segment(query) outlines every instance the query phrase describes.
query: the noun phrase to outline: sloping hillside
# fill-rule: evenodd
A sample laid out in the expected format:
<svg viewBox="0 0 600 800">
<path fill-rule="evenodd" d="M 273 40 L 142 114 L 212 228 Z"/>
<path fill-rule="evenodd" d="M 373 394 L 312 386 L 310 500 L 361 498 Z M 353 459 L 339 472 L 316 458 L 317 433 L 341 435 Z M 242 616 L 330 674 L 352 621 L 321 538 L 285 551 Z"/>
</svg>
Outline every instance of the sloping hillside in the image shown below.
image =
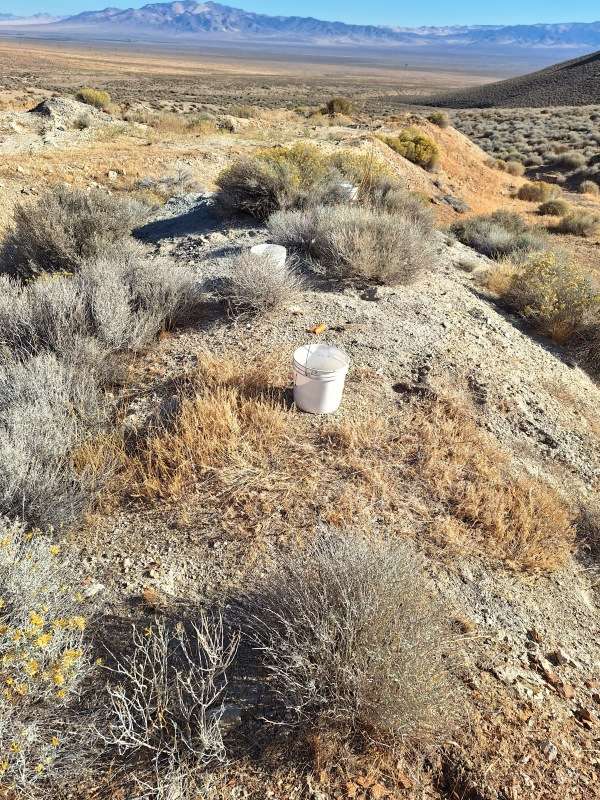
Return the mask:
<svg viewBox="0 0 600 800">
<path fill-rule="evenodd" d="M 519 77 L 435 97 L 418 101 L 424 105 L 442 106 L 452 108 L 499 107 L 542 107 L 572 105 L 592 105 L 600 102 L 600 51 L 572 60 L 560 63 L 540 71 Z"/>
</svg>

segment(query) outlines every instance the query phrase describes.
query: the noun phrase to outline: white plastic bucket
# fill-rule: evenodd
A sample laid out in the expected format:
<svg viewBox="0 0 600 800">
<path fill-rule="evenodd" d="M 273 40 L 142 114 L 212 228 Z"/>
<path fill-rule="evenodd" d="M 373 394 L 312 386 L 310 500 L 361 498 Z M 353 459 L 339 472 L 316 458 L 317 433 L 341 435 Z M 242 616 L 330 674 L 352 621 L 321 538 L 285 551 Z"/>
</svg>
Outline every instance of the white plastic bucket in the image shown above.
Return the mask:
<svg viewBox="0 0 600 800">
<path fill-rule="evenodd" d="M 329 414 L 334 412 L 339 408 L 342 398 L 346 375 L 348 371 L 350 362 L 348 356 L 341 350 L 334 346 L 320 343 L 301 346 L 296 350 L 293 357 L 294 383 L 294 400 L 297 407 L 303 411 L 315 414 Z"/>
<path fill-rule="evenodd" d="M 262 244 L 251 247 L 250 251 L 252 255 L 261 258 L 268 259 L 274 267 L 282 269 L 285 265 L 287 254 L 286 248 L 280 245 L 272 244 Z"/>
</svg>

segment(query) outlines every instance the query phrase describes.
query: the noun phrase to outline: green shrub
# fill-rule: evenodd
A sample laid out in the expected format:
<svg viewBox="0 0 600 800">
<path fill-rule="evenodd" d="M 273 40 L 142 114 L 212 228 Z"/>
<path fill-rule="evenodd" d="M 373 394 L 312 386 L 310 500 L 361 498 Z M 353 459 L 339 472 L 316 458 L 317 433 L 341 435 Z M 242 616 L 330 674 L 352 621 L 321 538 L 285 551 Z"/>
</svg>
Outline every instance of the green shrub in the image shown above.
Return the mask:
<svg viewBox="0 0 600 800">
<path fill-rule="evenodd" d="M 510 255 L 522 254 L 530 251 L 544 249 L 544 238 L 541 233 L 530 229 L 519 215 L 512 212 L 499 211 L 489 215 L 476 216 L 465 220 L 458 221 L 451 226 L 451 230 L 462 243 L 493 259 L 498 259 Z"/>
<path fill-rule="evenodd" d="M 562 216 L 566 214 L 570 211 L 570 206 L 566 201 L 559 199 L 554 199 L 541 204 L 538 208 L 538 213 L 541 215 L 545 215 Z"/>
<path fill-rule="evenodd" d="M 427 117 L 428 121 L 443 129 L 448 128 L 451 123 L 449 115 L 445 112 L 441 111 L 438 111 L 431 114 Z"/>
<path fill-rule="evenodd" d="M 534 202 L 544 202 L 548 200 L 556 198 L 560 191 L 558 187 L 553 184 L 541 181 L 533 181 L 525 184 L 518 189 L 517 197 L 522 200 Z"/>
<path fill-rule="evenodd" d="M 578 236 L 591 236 L 597 231 L 600 225 L 600 217 L 593 213 L 580 209 L 575 209 L 561 218 L 557 225 L 552 228 L 555 232 L 563 234 L 570 234 Z"/>
<path fill-rule="evenodd" d="M 353 105 L 352 101 L 345 97 L 337 96 L 328 100 L 325 106 L 325 112 L 332 116 L 336 114 L 350 115 L 353 111 Z"/>
<path fill-rule="evenodd" d="M 386 136 L 381 139 L 393 150 L 408 160 L 426 169 L 431 170 L 435 169 L 439 163 L 440 152 L 436 143 L 419 129 L 415 127 L 411 127 L 402 131 L 398 136 L 392 137 Z"/>
<path fill-rule="evenodd" d="M 83 87 L 76 93 L 76 99 L 86 104 L 91 105 L 103 111 L 108 111 L 112 102 L 110 94 L 106 91 L 88 87 Z"/>
</svg>

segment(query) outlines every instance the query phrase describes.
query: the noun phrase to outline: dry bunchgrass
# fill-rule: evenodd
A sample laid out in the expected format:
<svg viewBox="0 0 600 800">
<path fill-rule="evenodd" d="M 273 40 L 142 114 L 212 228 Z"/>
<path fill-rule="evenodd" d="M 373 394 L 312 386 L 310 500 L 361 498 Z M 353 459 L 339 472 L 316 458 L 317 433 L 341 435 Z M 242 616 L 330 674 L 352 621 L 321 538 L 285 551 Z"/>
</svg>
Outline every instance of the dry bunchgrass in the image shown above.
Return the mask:
<svg viewBox="0 0 600 800">
<path fill-rule="evenodd" d="M 198 491 L 205 514 L 216 523 L 247 532 L 262 529 L 267 518 L 270 530 L 291 531 L 320 520 L 335 526 L 383 519 L 391 526 L 399 527 L 398 510 L 418 498 L 428 517 L 425 535 L 437 546 L 476 554 L 515 569 L 534 572 L 556 569 L 567 558 L 574 537 L 568 510 L 557 494 L 542 482 L 515 473 L 509 458 L 479 428 L 461 399 L 418 399 L 380 413 L 373 410 L 379 400 L 377 378 L 357 376 L 354 388 L 351 380 L 344 413 L 314 426 L 314 418 L 299 414 L 287 405 L 282 365 L 276 358 L 242 361 L 239 357 L 203 355 L 195 372 L 182 378 L 176 391 L 176 409 L 168 419 L 156 422 L 126 455 L 121 479 L 130 497 L 145 501 L 177 502 Z"/>
</svg>

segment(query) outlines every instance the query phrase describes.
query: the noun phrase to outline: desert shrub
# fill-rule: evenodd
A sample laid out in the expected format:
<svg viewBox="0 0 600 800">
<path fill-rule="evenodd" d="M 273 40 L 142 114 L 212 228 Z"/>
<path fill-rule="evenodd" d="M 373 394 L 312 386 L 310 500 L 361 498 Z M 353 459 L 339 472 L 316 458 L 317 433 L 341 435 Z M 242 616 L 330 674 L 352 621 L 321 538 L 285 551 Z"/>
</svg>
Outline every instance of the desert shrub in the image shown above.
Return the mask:
<svg viewBox="0 0 600 800">
<path fill-rule="evenodd" d="M 106 91 L 88 87 L 82 87 L 76 94 L 76 99 L 84 103 L 95 107 L 104 111 L 109 111 L 111 104 L 111 95 Z"/>
<path fill-rule="evenodd" d="M 525 168 L 520 161 L 515 161 L 511 160 L 506 162 L 505 171 L 509 174 L 515 176 L 521 176 L 525 173 Z"/>
<path fill-rule="evenodd" d="M 409 127 L 396 136 L 392 137 L 388 136 L 382 137 L 383 141 L 396 152 L 408 160 L 426 169 L 432 170 L 437 167 L 439 160 L 440 152 L 436 143 L 419 129 L 415 127 Z"/>
<path fill-rule="evenodd" d="M 580 236 L 589 236 L 594 234 L 600 226 L 600 217 L 594 213 L 588 212 L 582 209 L 574 209 L 563 216 L 555 226 L 551 229 L 558 233 L 575 235 Z"/>
<path fill-rule="evenodd" d="M 582 153 L 574 151 L 568 151 L 557 154 L 554 160 L 554 165 L 562 169 L 571 170 L 577 169 L 583 166 L 587 163 L 587 159 Z"/>
<path fill-rule="evenodd" d="M 299 142 L 289 147 L 277 146 L 258 150 L 255 154 L 256 157 L 268 163 L 276 165 L 283 165 L 290 168 L 293 176 L 294 185 L 300 190 L 307 191 L 327 177 L 331 170 L 329 159 L 315 144 Z"/>
<path fill-rule="evenodd" d="M 553 199 L 555 200 L 550 200 L 543 203 L 538 207 L 538 213 L 541 215 L 545 215 L 562 216 L 566 214 L 570 211 L 570 206 L 566 201 L 559 199 Z"/>
<path fill-rule="evenodd" d="M 107 726 L 101 733 L 105 745 L 136 766 L 135 782 L 153 797 L 166 799 L 173 796 L 171 787 L 201 772 L 208 764 L 222 762 L 226 755 L 219 723 L 224 710 L 222 698 L 227 682 L 227 671 L 237 650 L 237 636 L 226 642 L 221 618 L 200 613 L 197 619 L 173 624 L 160 620 L 145 632 L 134 628 L 132 647 L 114 655 L 109 666 L 110 681 L 107 687 L 109 702 Z"/>
<path fill-rule="evenodd" d="M 580 363 L 593 375 L 597 377 L 600 376 L 600 291 L 599 289 L 597 306 L 593 306 L 583 312 L 572 340 L 573 348 Z"/>
<path fill-rule="evenodd" d="M 448 128 L 451 124 L 449 115 L 445 112 L 441 111 L 436 111 L 428 116 L 427 119 L 432 123 L 441 128 Z"/>
<path fill-rule="evenodd" d="M 407 739 L 431 741 L 444 733 L 457 715 L 457 696 L 448 669 L 455 663 L 446 659 L 452 638 L 444 616 L 420 573 L 419 563 L 406 545 L 365 542 L 351 537 L 320 537 L 308 551 L 277 555 L 269 572 L 242 601 L 246 635 L 255 647 L 269 686 L 278 701 L 286 722 L 309 731 L 323 730 L 344 735 L 360 734 L 374 741 L 395 744 Z"/>
<path fill-rule="evenodd" d="M 182 266 L 175 268 L 165 259 L 147 257 L 141 249 L 131 247 L 119 252 L 111 248 L 102 256 L 82 262 L 77 273 L 42 277 L 25 285 L 5 276 L 0 276 L 0 343 L 13 351 L 33 353 L 49 350 L 68 360 L 72 360 L 82 339 L 94 339 L 102 353 L 126 349 L 134 350 L 149 343 L 161 330 L 183 320 L 196 308 L 199 301 L 198 285 L 194 274 Z"/>
<path fill-rule="evenodd" d="M 191 193 L 196 193 L 201 191 L 201 186 L 194 178 L 190 170 L 180 169 L 173 174 L 160 176 L 155 178 L 146 178 L 138 181 L 137 186 L 139 190 L 146 192 L 151 192 L 159 198 L 163 202 L 175 196 Z"/>
<path fill-rule="evenodd" d="M 556 198 L 559 192 L 558 186 L 541 181 L 534 181 L 527 183 L 520 187 L 517 193 L 518 198 L 526 201 L 537 202 L 544 202 L 548 200 Z"/>
<path fill-rule="evenodd" d="M 578 329 L 581 320 L 586 316 L 600 312 L 600 294 L 590 275 L 567 255 L 546 252 L 531 257 L 516 271 L 504 295 L 505 301 L 542 332 L 561 342 L 570 340 Z"/>
<path fill-rule="evenodd" d="M 334 152 L 330 157 L 331 166 L 347 180 L 359 188 L 360 196 L 364 197 L 369 195 L 373 188 L 383 182 L 397 182 L 397 175 L 387 162 L 372 151 L 367 152 L 348 149 L 341 149 Z"/>
<path fill-rule="evenodd" d="M 219 190 L 215 197 L 215 201 L 220 209 L 227 213 L 244 213 L 263 221 L 276 210 L 289 208 L 297 202 L 297 187 L 294 170 L 288 163 L 268 161 L 256 157 L 243 159 L 236 162 L 221 172 L 216 181 Z"/>
<path fill-rule="evenodd" d="M 326 113 L 332 116 L 336 114 L 350 115 L 353 111 L 353 105 L 352 101 L 345 97 L 337 96 L 328 100 L 325 106 Z"/>
<path fill-rule="evenodd" d="M 43 526 L 69 524 L 81 514 L 106 475 L 90 469 L 77 470 L 74 453 L 105 419 L 106 410 L 92 374 L 82 368 L 62 364 L 53 354 L 44 353 L 25 360 L 5 359 L 0 369 L 0 512 L 10 517 L 22 518 L 30 524 Z"/>
<path fill-rule="evenodd" d="M 317 263 L 327 275 L 339 279 L 371 281 L 393 284 L 409 284 L 423 271 L 435 267 L 438 260 L 434 238 L 429 230 L 413 220 L 372 209 L 353 206 L 318 206 L 302 211 L 280 212 L 269 218 L 269 227 L 274 241 L 306 255 Z"/>
<path fill-rule="evenodd" d="M 274 257 L 268 255 L 260 256 L 246 250 L 235 262 L 231 278 L 227 282 L 224 292 L 224 296 L 236 312 L 245 311 L 260 313 L 280 308 L 286 304 L 292 303 L 304 285 L 301 275 L 292 267 L 287 264 L 282 267 Z"/>
<path fill-rule="evenodd" d="M 544 245 L 544 240 L 541 234 L 528 228 L 522 219 L 518 214 L 500 211 L 489 215 L 482 215 L 455 222 L 451 227 L 451 231 L 464 244 L 491 258 L 497 259 L 509 255 L 542 249 Z"/>
<path fill-rule="evenodd" d="M 145 220 L 148 208 L 135 201 L 115 197 L 99 189 L 94 189 L 87 192 L 73 187 L 57 186 L 46 192 L 34 202 L 18 204 L 15 209 L 15 225 L 4 241 L 0 263 L 0 270 L 26 278 L 41 272 L 76 271 L 84 260 L 99 256 L 109 247 L 120 244 L 127 240 L 132 230 Z"/>
<path fill-rule="evenodd" d="M 397 182 L 381 181 L 371 187 L 369 200 L 372 207 L 390 214 L 394 214 L 410 220 L 419 225 L 425 230 L 432 231 L 435 225 L 435 218 L 429 202 L 419 194 L 410 191 L 402 187 Z"/>
<path fill-rule="evenodd" d="M 90 727 L 72 710 L 82 683 L 91 670 L 84 634 L 88 614 L 77 591 L 78 582 L 70 565 L 48 538 L 36 533 L 26 533 L 23 526 L 0 519 L 0 649 L 2 685 L 0 696 L 0 783 L 17 791 L 18 796 L 29 797 L 39 793 L 51 783 L 55 785 L 66 779 L 74 780 L 85 765 L 85 737 L 90 735 Z"/>
<path fill-rule="evenodd" d="M 585 180 L 580 183 L 579 188 L 579 192 L 595 195 L 600 195 L 600 186 L 595 181 L 591 180 Z"/>
</svg>

